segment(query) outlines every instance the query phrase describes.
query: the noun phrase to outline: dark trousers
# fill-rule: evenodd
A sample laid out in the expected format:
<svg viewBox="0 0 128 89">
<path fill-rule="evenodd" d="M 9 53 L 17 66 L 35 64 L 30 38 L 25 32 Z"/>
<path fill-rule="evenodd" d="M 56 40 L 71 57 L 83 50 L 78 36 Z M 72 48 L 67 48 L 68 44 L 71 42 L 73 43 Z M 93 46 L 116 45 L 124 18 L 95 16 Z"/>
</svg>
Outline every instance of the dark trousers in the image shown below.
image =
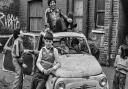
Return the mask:
<svg viewBox="0 0 128 89">
<path fill-rule="evenodd" d="M 67 30 L 67 28 L 63 19 L 64 18 L 61 18 L 57 20 L 56 23 L 55 27 L 53 28 L 53 32 L 63 32 Z"/>
<path fill-rule="evenodd" d="M 41 73 L 35 73 L 33 76 L 32 82 L 31 85 L 31 89 L 46 89 L 46 83 L 48 79 L 48 75 L 45 75 Z"/>
<path fill-rule="evenodd" d="M 23 85 L 23 69 L 21 65 L 19 64 L 17 60 L 19 60 L 17 58 L 13 58 L 13 64 L 15 68 L 15 73 L 16 71 L 15 75 L 15 79 L 13 83 L 13 88 L 11 89 L 22 89 Z"/>
<path fill-rule="evenodd" d="M 113 88 L 111 89 L 125 89 L 126 75 L 127 74 L 124 74 L 116 70 L 115 73 L 113 83 Z"/>
</svg>

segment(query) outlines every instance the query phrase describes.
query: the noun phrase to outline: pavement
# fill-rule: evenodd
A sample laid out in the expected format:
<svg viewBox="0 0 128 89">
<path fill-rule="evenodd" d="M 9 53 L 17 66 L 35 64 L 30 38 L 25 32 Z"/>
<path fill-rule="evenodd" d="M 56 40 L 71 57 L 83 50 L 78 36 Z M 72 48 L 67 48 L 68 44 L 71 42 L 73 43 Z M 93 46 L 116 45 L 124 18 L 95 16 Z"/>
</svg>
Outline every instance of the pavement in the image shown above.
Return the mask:
<svg viewBox="0 0 128 89">
<path fill-rule="evenodd" d="M 3 56 L 4 55 L 0 54 L 0 89 L 5 89 L 11 89 L 13 81 L 14 81 L 14 73 L 12 72 L 3 71 L 2 68 L 2 64 Z M 30 76 L 26 75 L 24 79 L 23 89 L 30 89 L 31 82 L 32 76 Z M 2 88 L 1 87 L 1 85 L 5 87 L 5 88 L 2 87 Z M 2 84 L 3 83 L 5 84 Z"/>
<path fill-rule="evenodd" d="M 12 87 L 10 87 L 12 84 L 14 80 L 14 73 L 10 72 L 3 71 L 2 68 L 2 57 L 3 57 L 1 53 L 0 56 L 0 82 L 1 80 L 7 82 L 5 83 L 9 84 L 9 88 L 2 88 L 3 89 L 9 89 Z M 105 74 L 106 74 L 110 88 L 111 89 L 112 89 L 112 84 L 114 76 L 114 68 L 112 67 L 102 67 Z M 31 76 L 25 76 L 24 81 L 24 88 L 22 89 L 30 89 L 31 81 L 32 77 L 31 79 Z M 128 76 L 127 74 L 126 87 L 125 89 L 128 89 Z M 1 89 L 1 87 L 0 88 Z"/>
</svg>

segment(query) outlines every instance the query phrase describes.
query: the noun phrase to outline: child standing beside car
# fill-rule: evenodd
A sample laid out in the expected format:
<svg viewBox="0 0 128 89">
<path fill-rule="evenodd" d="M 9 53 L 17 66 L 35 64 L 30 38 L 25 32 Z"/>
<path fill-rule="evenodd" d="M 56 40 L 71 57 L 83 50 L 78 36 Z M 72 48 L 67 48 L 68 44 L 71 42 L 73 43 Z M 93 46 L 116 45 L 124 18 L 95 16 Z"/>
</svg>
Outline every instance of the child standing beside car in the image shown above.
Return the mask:
<svg viewBox="0 0 128 89">
<path fill-rule="evenodd" d="M 111 89 L 125 89 L 126 75 L 128 71 L 128 47 L 125 45 L 121 45 L 119 48 L 119 52 L 118 50 L 119 55 L 117 55 L 115 61 L 114 65 L 115 69 L 115 74 L 113 82 L 113 88 Z"/>
<path fill-rule="evenodd" d="M 21 32 L 20 29 L 16 29 L 16 31 L 15 29 L 13 33 L 14 43 L 12 49 L 12 55 L 13 61 L 12 61 L 15 68 L 16 75 L 15 76 L 15 81 L 13 83 L 13 89 L 22 89 L 23 83 L 23 67 L 26 67 L 25 63 L 24 65 L 23 62 L 22 55 L 24 51 L 23 47 L 23 43 L 22 38 L 23 37 L 22 33 L 19 32 Z"/>
<path fill-rule="evenodd" d="M 38 56 L 36 64 L 37 68 L 37 69 L 33 77 L 31 89 L 46 89 L 45 85 L 47 80 L 48 80 L 49 75 L 55 71 L 60 67 L 60 63 L 58 61 L 58 53 L 57 49 L 53 47 L 53 34 L 50 32 L 46 32 L 45 36 L 44 37 L 44 42 L 45 44 L 41 49 Z"/>
</svg>

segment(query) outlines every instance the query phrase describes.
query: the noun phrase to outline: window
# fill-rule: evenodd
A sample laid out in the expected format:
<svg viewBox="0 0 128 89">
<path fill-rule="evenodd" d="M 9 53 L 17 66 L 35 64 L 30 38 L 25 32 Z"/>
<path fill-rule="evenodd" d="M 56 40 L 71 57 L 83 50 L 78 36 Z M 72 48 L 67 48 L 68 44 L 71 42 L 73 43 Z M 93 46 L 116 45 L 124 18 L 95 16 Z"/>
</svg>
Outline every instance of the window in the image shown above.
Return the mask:
<svg viewBox="0 0 128 89">
<path fill-rule="evenodd" d="M 100 28 L 104 26 L 104 22 L 105 12 L 105 0 L 96 0 L 96 16 L 95 21 L 96 25 L 95 23 L 96 27 L 96 28 Z"/>
<path fill-rule="evenodd" d="M 77 25 L 76 31 L 77 30 L 78 31 L 82 31 L 83 17 L 83 0 L 75 0 L 73 1 L 74 5 L 73 9 L 74 11 L 74 17 L 76 21 Z"/>
<path fill-rule="evenodd" d="M 43 9 L 42 2 L 43 1 L 32 1 L 30 2 L 29 3 L 29 25 L 30 31 L 42 31 L 43 29 L 43 23 L 42 18 L 43 12 L 42 7 Z"/>
</svg>

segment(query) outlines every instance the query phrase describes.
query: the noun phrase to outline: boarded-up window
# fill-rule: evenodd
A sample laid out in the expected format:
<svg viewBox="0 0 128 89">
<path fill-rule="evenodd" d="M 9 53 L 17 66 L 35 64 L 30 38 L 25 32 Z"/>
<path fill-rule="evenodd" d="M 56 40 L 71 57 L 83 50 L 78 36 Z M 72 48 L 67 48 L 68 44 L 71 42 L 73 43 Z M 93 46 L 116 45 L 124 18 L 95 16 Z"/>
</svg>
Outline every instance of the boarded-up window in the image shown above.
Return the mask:
<svg viewBox="0 0 128 89">
<path fill-rule="evenodd" d="M 104 22 L 105 10 L 105 0 L 96 0 L 96 22 L 95 20 L 96 24 L 96 27 L 103 27 L 104 26 Z"/>
<path fill-rule="evenodd" d="M 30 27 L 30 31 L 39 31 L 43 30 L 43 23 L 42 18 L 43 12 L 42 7 L 43 9 L 42 4 L 42 2 L 40 1 L 33 1 L 29 3 L 29 20 L 30 24 L 29 22 Z"/>
<path fill-rule="evenodd" d="M 78 31 L 82 31 L 83 17 L 83 0 L 74 0 L 74 16 L 77 23 L 77 27 L 76 30 Z"/>
</svg>

